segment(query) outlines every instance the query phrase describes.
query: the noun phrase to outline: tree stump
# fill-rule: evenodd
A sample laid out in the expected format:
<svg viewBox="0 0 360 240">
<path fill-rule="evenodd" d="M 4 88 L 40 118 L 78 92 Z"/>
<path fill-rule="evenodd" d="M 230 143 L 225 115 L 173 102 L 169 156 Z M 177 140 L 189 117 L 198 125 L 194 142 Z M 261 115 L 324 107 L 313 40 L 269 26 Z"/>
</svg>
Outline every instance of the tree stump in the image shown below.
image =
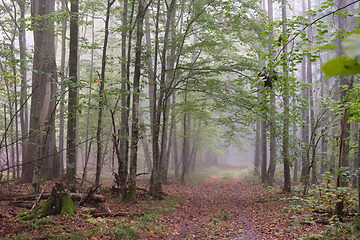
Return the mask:
<svg viewBox="0 0 360 240">
<path fill-rule="evenodd" d="M 55 183 L 55 185 L 52 189 L 52 193 L 51 194 L 44 203 L 41 204 L 29 213 L 26 215 L 20 218 L 20 220 L 27 220 L 32 219 L 36 217 L 44 217 L 48 215 L 53 215 L 61 213 L 75 214 L 75 207 L 73 202 L 69 193 L 65 188 L 63 184 L 64 183 Z"/>
</svg>

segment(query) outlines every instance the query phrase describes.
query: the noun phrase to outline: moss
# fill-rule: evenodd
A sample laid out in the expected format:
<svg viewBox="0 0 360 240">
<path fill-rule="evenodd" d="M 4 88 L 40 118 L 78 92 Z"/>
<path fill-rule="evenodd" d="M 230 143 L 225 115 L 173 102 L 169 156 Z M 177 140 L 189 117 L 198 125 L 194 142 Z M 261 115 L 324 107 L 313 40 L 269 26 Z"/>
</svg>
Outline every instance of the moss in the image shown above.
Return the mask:
<svg viewBox="0 0 360 240">
<path fill-rule="evenodd" d="M 127 192 L 125 202 L 131 202 L 136 200 L 136 188 L 137 190 L 136 184 L 132 184 L 134 185 L 130 185 Z"/>
<path fill-rule="evenodd" d="M 61 213 L 63 213 L 74 214 L 75 212 L 75 208 L 72 200 L 69 194 L 64 194 L 62 197 L 62 204 Z"/>
<path fill-rule="evenodd" d="M 21 221 L 25 221 L 30 220 L 37 217 L 43 217 L 49 214 L 52 209 L 53 202 L 53 198 L 51 195 L 45 202 L 40 205 L 35 209 L 19 219 Z"/>
<path fill-rule="evenodd" d="M 44 203 L 39 206 L 38 207 L 36 210 L 36 214 L 40 216 L 41 217 L 43 217 L 49 214 L 49 212 L 50 212 L 53 205 L 53 196 L 50 196 Z"/>
</svg>

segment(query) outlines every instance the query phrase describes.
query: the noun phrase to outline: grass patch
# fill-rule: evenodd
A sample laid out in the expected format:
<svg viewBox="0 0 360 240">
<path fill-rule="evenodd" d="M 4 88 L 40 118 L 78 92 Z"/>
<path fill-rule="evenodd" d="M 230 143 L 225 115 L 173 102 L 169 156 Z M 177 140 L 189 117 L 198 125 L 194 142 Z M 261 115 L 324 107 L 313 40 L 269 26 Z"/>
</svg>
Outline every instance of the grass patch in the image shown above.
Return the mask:
<svg viewBox="0 0 360 240">
<path fill-rule="evenodd" d="M 222 173 L 220 178 L 223 180 L 225 180 L 233 178 L 239 174 L 240 173 L 236 170 L 231 170 L 233 171 L 229 171 Z"/>
</svg>

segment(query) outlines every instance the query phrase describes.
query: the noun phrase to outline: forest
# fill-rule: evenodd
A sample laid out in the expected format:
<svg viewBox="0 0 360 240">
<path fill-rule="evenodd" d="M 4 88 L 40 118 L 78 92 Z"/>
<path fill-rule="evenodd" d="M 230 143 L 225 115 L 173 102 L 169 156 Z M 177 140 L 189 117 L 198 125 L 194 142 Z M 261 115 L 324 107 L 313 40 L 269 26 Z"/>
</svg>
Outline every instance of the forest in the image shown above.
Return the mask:
<svg viewBox="0 0 360 240">
<path fill-rule="evenodd" d="M 1 0 L 0 9 L 0 239 L 360 239 L 360 0 L 101 0 Z"/>
</svg>

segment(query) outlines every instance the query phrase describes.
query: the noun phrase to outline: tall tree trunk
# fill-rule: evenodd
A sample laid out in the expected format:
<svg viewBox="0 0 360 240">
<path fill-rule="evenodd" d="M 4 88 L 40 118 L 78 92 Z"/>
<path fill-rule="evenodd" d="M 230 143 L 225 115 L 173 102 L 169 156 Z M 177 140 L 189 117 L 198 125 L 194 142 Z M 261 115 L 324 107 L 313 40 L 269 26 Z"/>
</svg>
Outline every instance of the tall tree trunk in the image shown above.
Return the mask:
<svg viewBox="0 0 360 240">
<path fill-rule="evenodd" d="M 166 152 L 163 159 L 162 164 L 163 169 L 162 170 L 162 183 L 167 185 L 168 181 L 168 171 L 171 153 L 171 150 L 173 146 L 172 141 L 173 143 L 175 124 L 175 106 L 174 108 L 175 100 L 175 91 L 169 96 L 168 90 L 173 88 L 172 83 L 173 81 L 171 71 L 166 73 L 166 85 L 167 89 L 165 99 L 166 97 L 166 109 L 164 115 L 165 122 L 162 124 L 168 126 L 168 121 L 170 114 L 171 109 L 171 120 L 168 140 L 164 140 L 164 146 L 166 146 Z M 167 65 L 167 69 L 174 69 L 175 63 L 175 53 L 176 43 L 175 45 L 176 38 L 175 34 L 176 30 L 175 17 L 175 5 L 173 6 L 169 6 L 171 7 L 170 27 L 169 32 L 170 30 L 170 52 L 168 58 Z M 172 108 L 168 107 L 170 104 L 171 96 L 173 96 L 172 101 Z"/>
<path fill-rule="evenodd" d="M 38 17 L 50 14 L 54 11 L 55 1 L 51 0 L 46 1 L 34 0 L 32 3 L 32 16 L 34 16 L 34 26 L 36 26 L 34 32 L 34 49 L 32 90 L 30 120 L 30 134 L 25 158 L 23 162 L 22 182 L 29 182 L 33 179 L 33 186 L 35 191 L 39 191 L 40 178 L 48 179 L 59 175 L 59 157 L 57 153 L 55 142 L 55 103 L 52 98 L 56 93 L 56 65 L 55 56 L 54 33 L 53 22 L 49 21 L 44 18 Z M 34 168 L 34 164 L 37 170 L 35 175 Z"/>
<path fill-rule="evenodd" d="M 267 174 L 267 181 L 270 186 L 274 185 L 273 184 L 273 181 L 276 168 L 276 131 L 275 110 L 276 106 L 275 101 L 275 89 L 272 89 L 270 95 L 270 120 L 269 118 L 270 126 L 270 139 L 269 143 L 270 153 L 270 157 L 269 166 Z M 273 7 L 272 0 L 268 0 L 268 10 L 269 20 L 271 24 L 273 21 Z M 269 48 L 269 52 L 271 60 L 270 60 L 272 63 L 273 59 L 273 52 L 274 52 L 271 46 Z M 270 44 L 272 43 L 273 39 L 273 33 L 272 30 L 269 34 L 269 38 Z"/>
<path fill-rule="evenodd" d="M 303 140 L 302 149 L 302 163 L 301 180 L 304 184 L 309 176 L 307 176 L 307 172 L 309 167 L 309 156 L 307 153 L 309 152 L 308 147 L 309 149 L 309 113 L 308 106 L 309 92 L 307 88 L 306 87 L 302 89 L 303 98 L 306 102 L 306 103 L 303 107 L 302 112 L 302 116 L 304 120 L 304 122 L 302 126 L 302 142 Z M 306 77 L 307 77 L 306 72 L 306 62 L 304 58 L 301 64 L 301 74 L 303 82 L 305 83 L 307 82 Z M 305 0 L 302 0 L 302 15 L 305 19 L 306 15 L 306 4 Z"/>
<path fill-rule="evenodd" d="M 285 89 L 283 97 L 284 105 L 284 119 L 283 142 L 283 153 L 284 175 L 284 182 L 283 191 L 286 192 L 290 192 L 291 190 L 290 164 L 289 153 L 289 119 L 290 115 L 289 106 L 289 90 L 287 85 L 285 83 Z M 282 18 L 283 20 L 287 19 L 286 0 L 282 0 Z M 285 61 L 283 68 L 284 75 L 288 78 L 288 68 L 285 64 L 287 63 Z M 282 30 L 283 34 L 287 34 L 287 27 L 285 22 L 284 22 L 282 28 Z M 288 48 L 284 47 L 283 54 L 285 59 L 287 54 L 287 49 Z M 285 42 L 284 45 L 285 47 Z"/>
<path fill-rule="evenodd" d="M 311 181 L 314 185 L 317 181 L 316 174 L 317 167 L 315 166 L 317 165 L 315 160 L 316 148 L 315 143 L 317 132 L 316 134 L 315 123 L 314 102 L 313 90 L 312 73 L 312 63 L 310 58 L 307 58 L 307 79 L 309 87 L 308 92 L 310 112 L 310 117 L 309 119 L 311 132 L 310 143 L 308 151 L 312 150 L 311 151 L 311 155 L 313 160 L 311 161 L 312 163 L 310 167 L 312 167 L 312 176 Z M 307 30 L 307 38 L 308 38 L 311 43 L 312 41 L 312 28 L 310 25 Z M 308 0 L 308 9 L 311 9 L 311 0 Z M 311 22 L 311 18 L 309 15 L 309 22 Z M 307 155 L 310 156 L 310 154 Z"/>
<path fill-rule="evenodd" d="M 349 148 L 350 128 L 350 124 L 348 120 L 348 109 L 345 107 L 343 117 L 341 123 L 341 132 L 339 142 L 339 162 L 338 164 L 339 168 L 339 172 L 337 178 L 337 188 L 347 186 L 347 179 L 344 178 L 341 171 L 349 166 L 348 155 L 350 147 Z M 350 80 L 348 76 L 340 76 L 340 98 L 341 102 L 346 103 L 346 98 L 347 92 L 352 89 L 353 85 L 354 76 L 351 76 Z M 336 204 L 336 213 L 341 220 L 344 216 L 344 193 L 340 192 L 337 197 L 339 199 Z M 340 15 L 338 17 L 338 25 L 339 29 L 347 30 L 346 19 Z M 339 38 L 338 43 L 339 47 L 336 55 L 339 57 L 344 54 L 344 50 L 341 43 L 343 39 Z M 339 0 L 339 8 L 347 5 L 348 1 L 346 0 Z"/>
<path fill-rule="evenodd" d="M 60 112 L 59 141 L 60 163 L 60 175 L 63 176 L 64 174 L 64 127 L 64 115 L 65 91 L 65 87 L 64 80 L 65 82 L 65 77 L 66 45 L 66 40 L 67 24 L 67 20 L 62 21 L 62 29 L 61 60 L 61 82 L 64 84 L 61 84 L 61 90 L 62 100 L 61 98 L 62 103 L 60 105 Z M 64 10 L 68 7 L 67 6 L 66 0 L 62 0 L 61 2 L 62 6 L 62 10 L 66 11 Z"/>
<path fill-rule="evenodd" d="M 26 43 L 26 34 L 24 24 L 21 23 L 19 26 L 19 37 L 20 63 L 21 82 L 20 107 L 20 121 L 21 125 L 22 143 L 22 160 L 24 160 L 26 151 L 27 144 L 27 140 L 29 128 L 28 108 L 27 99 L 27 90 L 28 86 L 27 81 L 27 65 L 26 48 L 27 50 Z M 20 19 L 25 20 L 25 14 L 26 10 L 25 5 L 25 0 L 18 0 L 17 2 L 19 6 L 20 10 Z M 19 171 L 20 167 L 17 167 L 18 177 L 19 175 Z"/>
<path fill-rule="evenodd" d="M 122 91 L 121 102 L 121 124 L 119 133 L 120 135 L 119 147 L 120 149 L 120 156 L 118 160 L 118 172 L 122 197 L 122 201 L 127 201 L 127 181 L 128 169 L 129 135 L 129 114 L 130 102 L 129 71 L 131 43 L 131 39 L 132 31 L 128 31 L 128 0 L 125 0 L 123 5 L 122 22 L 123 29 L 121 33 L 122 37 L 121 54 L 122 61 L 121 66 L 121 87 Z M 132 21 L 132 17 L 134 9 L 134 2 L 133 2 L 131 14 L 130 18 Z M 129 40 L 128 49 L 128 55 L 127 52 L 127 44 L 126 46 L 127 36 Z"/>
<path fill-rule="evenodd" d="M 153 126 L 154 122 L 154 114 L 153 114 L 155 107 L 156 100 L 154 95 L 155 93 L 156 82 L 154 82 L 154 71 L 152 53 L 151 31 L 150 27 L 149 16 L 145 16 L 145 32 L 146 46 L 146 50 L 148 57 L 148 72 L 149 72 L 148 76 L 149 96 L 150 122 L 150 126 Z M 152 170 L 152 165 L 151 158 L 149 149 L 147 141 L 146 142 L 144 138 L 143 140 L 143 144 L 146 162 L 148 166 L 148 170 L 151 174 Z M 152 137 L 153 131 L 153 127 L 150 127 L 151 135 Z"/>
<path fill-rule="evenodd" d="M 168 100 L 169 96 L 167 94 L 166 74 L 167 62 L 166 60 L 169 41 L 169 36 L 171 24 L 172 12 L 174 11 L 176 0 L 171 0 L 167 13 L 165 28 L 164 33 L 164 43 L 162 51 L 161 67 L 160 84 L 159 86 L 160 88 L 157 105 L 153 112 L 154 116 L 154 123 L 152 124 L 153 130 L 153 142 L 152 140 L 153 148 L 153 169 L 150 181 L 150 191 L 154 194 L 159 196 L 162 192 L 161 179 L 160 177 L 162 169 L 162 165 L 166 152 L 166 128 L 167 118 L 166 113 Z M 162 120 L 163 128 L 160 143 L 160 147 L 159 149 L 160 126 L 161 120 L 161 116 L 163 116 Z M 160 6 L 160 2 L 158 2 L 157 17 L 157 24 L 158 25 Z M 155 70 L 157 63 L 157 58 L 155 58 L 154 71 L 154 80 L 156 76 L 156 72 Z M 157 26 L 156 31 L 156 39 L 159 30 Z M 158 47 L 156 45 L 155 50 L 156 55 Z M 155 89 L 154 97 L 156 97 L 156 89 Z"/>
<path fill-rule="evenodd" d="M 140 88 L 141 66 L 142 44 L 143 31 L 144 13 L 144 0 L 139 0 L 138 4 L 138 11 L 136 20 L 137 30 L 136 37 L 135 60 L 134 78 L 133 85 L 132 117 L 131 136 L 130 155 L 129 162 L 130 160 L 129 179 L 129 185 L 128 190 L 127 201 L 132 201 L 136 199 L 136 182 L 137 162 L 137 158 L 139 135 L 139 130 L 138 126 L 139 120 L 139 116 Z"/>
<path fill-rule="evenodd" d="M 105 105 L 106 100 L 104 95 L 105 93 L 105 77 L 106 67 L 107 53 L 107 49 L 109 33 L 109 28 L 110 14 L 111 8 L 115 1 L 116 0 L 107 0 L 107 7 L 105 25 L 105 32 L 103 48 L 102 55 L 102 64 L 100 78 L 99 100 L 99 104 L 97 130 L 96 136 L 97 144 L 97 154 L 95 184 L 96 188 L 100 188 L 100 181 L 101 171 L 103 163 L 103 149 L 101 137 L 102 133 L 103 110 Z"/>
<path fill-rule="evenodd" d="M 77 98 L 78 70 L 78 24 L 79 0 L 72 0 L 71 3 L 70 31 L 70 42 L 69 49 L 70 47 L 69 60 L 69 78 L 71 82 L 69 87 L 68 108 L 67 136 L 67 166 L 66 173 L 67 185 L 70 191 L 75 192 L 76 190 L 76 152 L 77 120 L 77 108 L 78 102 Z"/>
</svg>

